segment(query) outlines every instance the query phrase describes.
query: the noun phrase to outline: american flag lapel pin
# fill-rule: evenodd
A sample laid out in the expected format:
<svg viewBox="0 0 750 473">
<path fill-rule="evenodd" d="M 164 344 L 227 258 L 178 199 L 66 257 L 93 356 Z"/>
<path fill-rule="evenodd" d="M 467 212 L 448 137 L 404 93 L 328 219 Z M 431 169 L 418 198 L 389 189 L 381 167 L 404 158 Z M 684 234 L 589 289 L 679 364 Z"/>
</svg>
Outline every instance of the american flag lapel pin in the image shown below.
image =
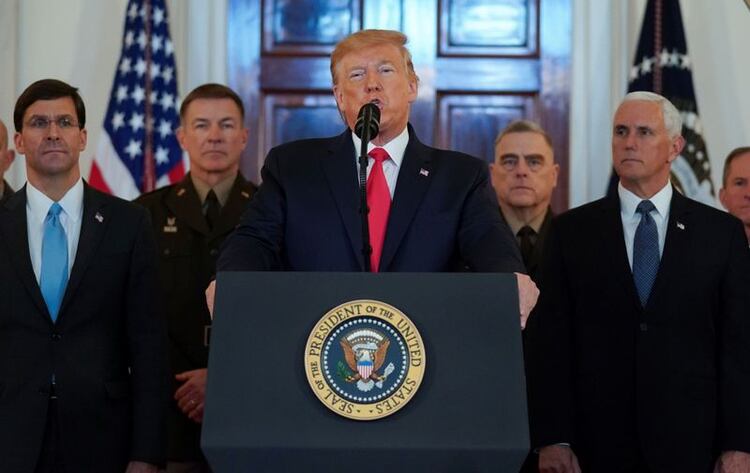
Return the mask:
<svg viewBox="0 0 750 473">
<path fill-rule="evenodd" d="M 426 177 L 429 176 L 429 171 L 427 169 L 421 168 L 420 169 L 419 174 L 422 176 Z"/>
<path fill-rule="evenodd" d="M 102 213 L 97 212 L 94 217 L 99 223 L 103 223 L 104 218 L 103 217 L 101 214 Z"/>
<path fill-rule="evenodd" d="M 685 230 L 685 225 L 682 223 L 678 221 L 676 224 L 677 228 L 681 230 Z"/>
</svg>

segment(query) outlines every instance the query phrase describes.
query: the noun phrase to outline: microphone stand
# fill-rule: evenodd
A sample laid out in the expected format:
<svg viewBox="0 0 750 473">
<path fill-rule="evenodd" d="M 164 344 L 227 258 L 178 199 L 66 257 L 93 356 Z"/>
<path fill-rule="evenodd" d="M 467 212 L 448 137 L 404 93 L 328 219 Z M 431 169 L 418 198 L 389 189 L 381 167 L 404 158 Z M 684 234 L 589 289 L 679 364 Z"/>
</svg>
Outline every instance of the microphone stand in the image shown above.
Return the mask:
<svg viewBox="0 0 750 473">
<path fill-rule="evenodd" d="M 372 252 L 372 248 L 370 243 L 369 226 L 369 208 L 367 202 L 367 188 L 366 188 L 368 160 L 369 160 L 367 150 L 368 144 L 371 138 L 369 126 L 364 126 L 362 131 L 359 161 L 359 180 L 360 202 L 361 227 L 362 231 L 362 253 L 364 261 L 364 272 L 371 272 L 370 256 Z"/>
</svg>

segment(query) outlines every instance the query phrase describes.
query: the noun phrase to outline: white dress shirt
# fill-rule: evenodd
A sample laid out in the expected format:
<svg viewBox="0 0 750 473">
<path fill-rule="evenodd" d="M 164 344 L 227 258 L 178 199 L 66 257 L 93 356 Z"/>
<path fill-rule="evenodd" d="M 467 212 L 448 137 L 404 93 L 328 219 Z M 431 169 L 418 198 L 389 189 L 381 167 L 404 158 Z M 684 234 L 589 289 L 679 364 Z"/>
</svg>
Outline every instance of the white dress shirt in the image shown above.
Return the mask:
<svg viewBox="0 0 750 473">
<path fill-rule="evenodd" d="M 38 283 L 40 282 L 42 251 L 42 245 L 44 230 L 44 223 L 50 208 L 54 202 L 30 183 L 27 183 L 26 190 L 27 204 L 26 208 L 27 218 L 27 231 L 30 255 L 33 269 Z M 59 218 L 67 239 L 68 249 L 68 275 L 69 277 L 74 263 L 77 250 L 81 227 L 83 208 L 83 182 L 81 177 L 58 202 L 62 208 Z"/>
<path fill-rule="evenodd" d="M 383 170 L 392 200 L 395 193 L 395 189 L 400 168 L 409 139 L 408 128 L 406 127 L 399 135 L 389 142 L 382 146 L 390 156 L 390 159 L 383 162 Z M 361 143 L 361 139 L 352 131 L 352 138 L 354 143 L 355 153 L 355 160 L 357 164 L 357 171 L 359 174 L 359 158 Z M 369 157 L 368 161 L 367 176 L 369 177 L 375 158 Z M 368 153 L 373 149 L 379 147 L 370 142 L 368 145 Z"/>
<path fill-rule="evenodd" d="M 623 227 L 624 237 L 628 259 L 631 269 L 633 265 L 633 253 L 635 233 L 641 218 L 641 214 L 636 212 L 637 207 L 643 199 L 623 187 L 621 183 L 618 186 L 621 209 L 621 216 Z M 667 185 L 649 199 L 656 208 L 649 213 L 654 220 L 657 228 L 659 243 L 659 254 L 662 255 L 665 243 L 667 226 L 669 218 L 670 205 L 673 192 L 671 184 L 667 182 Z"/>
</svg>

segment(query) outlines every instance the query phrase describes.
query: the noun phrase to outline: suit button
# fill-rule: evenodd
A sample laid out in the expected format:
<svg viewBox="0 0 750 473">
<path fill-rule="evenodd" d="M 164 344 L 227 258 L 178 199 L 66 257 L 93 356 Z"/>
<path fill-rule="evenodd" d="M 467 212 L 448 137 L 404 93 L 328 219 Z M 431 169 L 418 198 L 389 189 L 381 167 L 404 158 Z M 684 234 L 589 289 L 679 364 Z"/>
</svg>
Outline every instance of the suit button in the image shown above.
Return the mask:
<svg viewBox="0 0 750 473">
<path fill-rule="evenodd" d="M 211 248 L 209 252 L 210 256 L 214 257 L 218 255 L 219 252 L 218 249 L 214 248 Z"/>
<path fill-rule="evenodd" d="M 648 324 L 644 322 L 639 324 L 641 325 L 639 326 L 640 330 L 640 331 L 644 332 L 648 331 Z"/>
<path fill-rule="evenodd" d="M 170 254 L 170 250 L 171 249 L 168 248 L 164 249 L 163 253 L 165 256 L 169 256 Z"/>
<path fill-rule="evenodd" d="M 57 333 L 53 333 L 51 336 L 51 337 L 53 341 L 57 341 L 61 340 L 62 336 L 61 334 Z"/>
</svg>

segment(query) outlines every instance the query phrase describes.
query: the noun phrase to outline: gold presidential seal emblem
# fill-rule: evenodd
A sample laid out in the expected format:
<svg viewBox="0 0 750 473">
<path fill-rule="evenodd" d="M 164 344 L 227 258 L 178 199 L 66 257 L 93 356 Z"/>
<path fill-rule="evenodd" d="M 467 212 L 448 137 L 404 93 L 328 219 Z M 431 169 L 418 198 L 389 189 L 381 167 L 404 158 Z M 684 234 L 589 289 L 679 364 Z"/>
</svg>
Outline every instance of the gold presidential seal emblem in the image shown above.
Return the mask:
<svg viewBox="0 0 750 473">
<path fill-rule="evenodd" d="M 422 381 L 426 363 L 424 343 L 415 325 L 403 312 L 388 304 L 373 300 L 356 300 L 339 305 L 324 315 L 314 327 L 306 343 L 304 360 L 307 379 L 314 393 L 325 406 L 341 416 L 357 420 L 374 420 L 389 416 L 405 406 L 414 396 Z"/>
</svg>

